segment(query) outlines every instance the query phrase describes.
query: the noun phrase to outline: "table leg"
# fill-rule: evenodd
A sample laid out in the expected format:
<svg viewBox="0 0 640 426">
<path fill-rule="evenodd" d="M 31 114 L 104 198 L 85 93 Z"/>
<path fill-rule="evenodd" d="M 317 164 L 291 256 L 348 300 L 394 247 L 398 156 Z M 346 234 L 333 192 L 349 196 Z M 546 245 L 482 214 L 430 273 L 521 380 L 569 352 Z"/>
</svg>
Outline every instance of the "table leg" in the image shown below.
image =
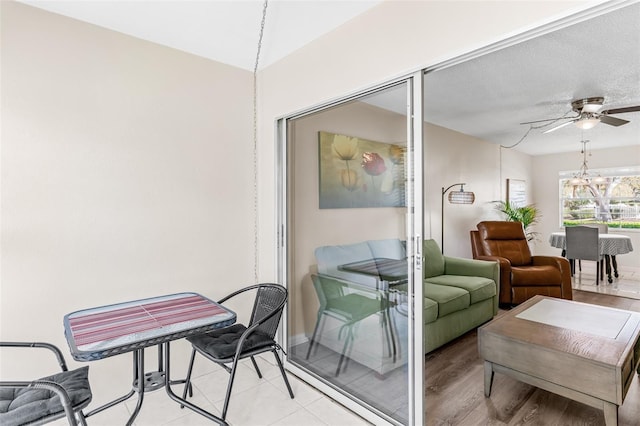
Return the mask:
<svg viewBox="0 0 640 426">
<path fill-rule="evenodd" d="M 170 342 L 168 341 L 163 343 L 164 353 L 164 370 L 166 375 L 165 388 L 169 397 L 180 404 L 181 406 L 185 406 L 207 418 L 223 426 L 228 426 L 225 420 L 215 415 L 180 397 L 173 392 L 171 388 L 171 383 L 181 382 L 185 381 L 176 381 L 172 382 L 170 378 Z"/>
<path fill-rule="evenodd" d="M 614 255 L 611 256 L 611 261 L 614 273 L 614 275 L 617 279 L 619 276 L 618 272 L 616 256 Z"/>
<path fill-rule="evenodd" d="M 611 271 L 611 265 L 610 260 L 611 256 L 609 255 L 605 255 L 605 262 L 606 270 L 608 281 L 610 284 L 613 281 Z"/>
<path fill-rule="evenodd" d="M 492 367 L 492 363 L 488 361 L 484 361 L 484 393 L 485 397 L 490 397 L 492 385 L 492 383 L 494 376 L 494 372 Z"/>
<path fill-rule="evenodd" d="M 137 364 L 134 369 L 138 373 L 133 384 L 133 388 L 135 389 L 138 394 L 138 400 L 135 408 L 132 414 L 127 422 L 127 426 L 133 425 L 133 422 L 139 413 L 144 399 L 144 393 L 145 391 L 144 386 L 145 382 L 144 363 L 144 349 L 134 350 L 133 354 L 136 358 Z"/>
<path fill-rule="evenodd" d="M 608 402 L 604 402 L 604 407 L 605 426 L 618 426 L 618 405 Z"/>
<path fill-rule="evenodd" d="M 131 397 L 137 392 L 132 388 L 127 394 L 123 396 L 92 410 L 85 414 L 85 417 L 89 417 L 96 414 L 101 412 L 106 409 L 125 401 Z M 133 355 L 133 383 L 138 377 L 138 360 L 136 352 L 134 350 Z"/>
</svg>

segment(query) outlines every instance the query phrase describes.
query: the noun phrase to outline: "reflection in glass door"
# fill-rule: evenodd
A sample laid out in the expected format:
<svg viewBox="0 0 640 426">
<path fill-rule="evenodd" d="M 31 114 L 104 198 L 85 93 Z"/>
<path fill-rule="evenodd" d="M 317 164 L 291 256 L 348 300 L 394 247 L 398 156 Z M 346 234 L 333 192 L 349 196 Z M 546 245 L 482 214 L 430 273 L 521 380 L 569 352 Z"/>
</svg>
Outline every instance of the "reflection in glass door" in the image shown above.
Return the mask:
<svg viewBox="0 0 640 426">
<path fill-rule="evenodd" d="M 282 281 L 286 283 L 290 293 L 286 323 L 288 366 L 326 393 L 368 418 L 395 424 L 415 424 L 410 376 L 413 344 L 409 331 L 411 327 L 414 241 L 410 211 L 413 202 L 410 173 L 413 169 L 411 132 L 411 81 L 406 80 L 280 121 L 281 157 L 284 165 L 281 175 L 281 225 L 286 238 L 281 247 Z"/>
</svg>

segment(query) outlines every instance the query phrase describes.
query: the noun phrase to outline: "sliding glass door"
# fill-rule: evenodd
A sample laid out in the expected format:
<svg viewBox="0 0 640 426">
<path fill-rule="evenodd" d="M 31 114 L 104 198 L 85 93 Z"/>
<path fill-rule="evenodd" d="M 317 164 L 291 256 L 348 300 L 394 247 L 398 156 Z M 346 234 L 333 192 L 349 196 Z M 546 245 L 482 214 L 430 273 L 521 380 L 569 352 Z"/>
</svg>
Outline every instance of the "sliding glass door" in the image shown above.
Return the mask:
<svg viewBox="0 0 640 426">
<path fill-rule="evenodd" d="M 421 315 L 413 315 L 421 311 L 422 289 L 414 287 L 414 275 L 420 277 L 421 215 L 422 136 L 421 119 L 416 125 L 411 117 L 421 117 L 422 77 L 417 74 L 365 92 L 310 109 L 279 121 L 280 189 L 280 280 L 288 286 L 290 294 L 285 326 L 288 367 L 310 383 L 376 424 L 422 424 L 424 385 Z"/>
</svg>

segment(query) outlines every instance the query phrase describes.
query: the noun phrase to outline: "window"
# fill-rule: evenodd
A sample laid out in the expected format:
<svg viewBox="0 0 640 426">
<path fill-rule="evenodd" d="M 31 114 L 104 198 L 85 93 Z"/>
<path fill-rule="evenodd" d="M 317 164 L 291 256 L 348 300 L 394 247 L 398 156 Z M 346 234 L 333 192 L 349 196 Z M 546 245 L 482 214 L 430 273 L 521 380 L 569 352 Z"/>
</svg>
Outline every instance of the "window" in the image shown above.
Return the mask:
<svg viewBox="0 0 640 426">
<path fill-rule="evenodd" d="M 605 223 L 611 228 L 635 228 L 640 229 L 640 166 L 632 167 L 592 170 L 581 178 L 576 176 L 574 172 L 561 172 L 559 181 L 560 189 L 561 222 L 562 226 L 568 226 L 589 223 Z"/>
</svg>

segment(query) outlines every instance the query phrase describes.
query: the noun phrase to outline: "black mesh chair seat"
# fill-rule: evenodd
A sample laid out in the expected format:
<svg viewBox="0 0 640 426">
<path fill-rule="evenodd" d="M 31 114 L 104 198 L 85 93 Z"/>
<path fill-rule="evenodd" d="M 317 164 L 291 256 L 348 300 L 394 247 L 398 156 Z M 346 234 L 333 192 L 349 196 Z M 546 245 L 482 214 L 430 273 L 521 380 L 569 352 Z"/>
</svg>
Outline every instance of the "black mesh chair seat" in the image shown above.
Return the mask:
<svg viewBox="0 0 640 426">
<path fill-rule="evenodd" d="M 212 357 L 222 362 L 232 362 L 237 350 L 238 344 L 243 335 L 246 331 L 247 327 L 241 324 L 234 324 L 234 325 L 202 335 L 200 335 L 186 338 L 198 352 Z M 274 344 L 273 338 L 266 334 L 256 331 L 248 336 L 243 344 L 242 352 L 243 354 L 257 350 L 262 353 L 265 350 L 269 350 L 270 346 Z"/>
<path fill-rule="evenodd" d="M 193 336 L 186 338 L 192 345 L 192 352 L 184 388 L 183 398 L 187 398 L 187 393 L 191 394 L 191 377 L 196 353 L 200 353 L 204 357 L 216 363 L 226 370 L 230 375 L 221 418 L 225 421 L 238 361 L 245 358 L 250 358 L 259 378 L 263 378 L 254 356 L 265 352 L 272 352 L 275 358 L 290 396 L 293 400 L 294 396 L 277 350 L 283 350 L 275 340 L 276 333 L 287 298 L 287 290 L 279 284 L 257 284 L 237 291 L 218 301 L 220 304 L 240 294 L 254 290 L 256 294 L 252 312 L 248 325 L 237 324 L 201 335 Z"/>
<path fill-rule="evenodd" d="M 91 402 L 92 394 L 88 378 L 88 366 L 69 371 L 60 350 L 53 345 L 42 343 L 0 342 L 0 347 L 46 348 L 54 352 L 62 369 L 61 372 L 32 381 L 0 381 L 0 424 L 4 426 L 13 426 L 37 424 L 42 424 L 65 417 L 70 425 L 77 425 L 76 414 L 81 424 L 85 425 L 86 423 L 81 411 Z"/>
</svg>

